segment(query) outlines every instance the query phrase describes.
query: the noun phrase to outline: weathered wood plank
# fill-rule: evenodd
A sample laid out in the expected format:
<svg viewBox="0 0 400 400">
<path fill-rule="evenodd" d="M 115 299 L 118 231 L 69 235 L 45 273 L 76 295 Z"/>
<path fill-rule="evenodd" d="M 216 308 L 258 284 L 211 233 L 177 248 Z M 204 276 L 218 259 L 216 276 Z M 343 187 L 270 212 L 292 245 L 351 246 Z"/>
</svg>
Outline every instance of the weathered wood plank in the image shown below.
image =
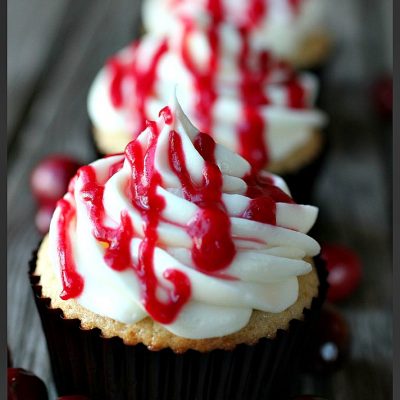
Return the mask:
<svg viewBox="0 0 400 400">
<path fill-rule="evenodd" d="M 84 9 L 80 2 L 69 2 L 69 12 L 76 15 L 84 11 L 85 15 L 72 21 L 69 30 L 58 50 L 58 55 L 51 66 L 46 66 L 47 71 L 46 78 L 34 98 L 19 133 L 17 141 L 13 143 L 8 179 L 8 338 L 15 364 L 36 372 L 51 387 L 51 379 L 44 339 L 33 303 L 27 278 L 27 264 L 31 251 L 37 244 L 39 238 L 33 225 L 34 207 L 29 191 L 29 174 L 35 163 L 47 153 L 61 152 L 72 154 L 86 163 L 95 157 L 89 145 L 87 133 L 86 94 L 91 81 L 107 56 L 129 42 L 132 36 L 133 27 L 138 25 L 138 3 L 130 0 L 106 1 L 86 0 Z"/>
<path fill-rule="evenodd" d="M 7 135 L 9 142 L 22 115 L 23 110 L 30 98 L 35 86 L 43 71 L 50 52 L 62 24 L 62 20 L 66 13 L 67 1 L 63 0 L 56 1 L 38 0 L 32 0 L 28 2 L 21 0 L 8 1 L 8 31 L 7 40 L 8 44 L 7 75 L 8 104 L 7 115 L 8 130 Z"/>
</svg>

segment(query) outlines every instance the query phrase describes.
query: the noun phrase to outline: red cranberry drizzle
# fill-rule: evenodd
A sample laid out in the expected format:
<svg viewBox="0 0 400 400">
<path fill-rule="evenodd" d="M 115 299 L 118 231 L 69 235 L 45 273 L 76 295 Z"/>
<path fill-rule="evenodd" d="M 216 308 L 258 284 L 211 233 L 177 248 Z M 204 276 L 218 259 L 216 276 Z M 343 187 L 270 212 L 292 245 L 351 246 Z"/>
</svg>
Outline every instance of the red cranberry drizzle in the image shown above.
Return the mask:
<svg viewBox="0 0 400 400">
<path fill-rule="evenodd" d="M 255 108 L 244 105 L 243 110 L 243 115 L 242 120 L 238 127 L 238 132 L 240 143 L 240 154 L 251 164 L 253 173 L 260 170 L 268 164 L 268 153 L 264 138 L 264 134 L 266 127 L 263 118 Z"/>
<path fill-rule="evenodd" d="M 124 158 L 121 158 L 121 160 L 111 165 L 109 169 L 109 178 L 110 178 L 116 173 L 120 170 L 122 169 L 124 162 Z"/>
<path fill-rule="evenodd" d="M 290 108 L 297 109 L 301 109 L 306 108 L 306 98 L 305 93 L 306 95 L 304 88 L 296 77 L 293 76 L 293 78 L 289 80 L 287 84 L 286 83 L 286 88 L 288 92 L 288 105 Z"/>
<path fill-rule="evenodd" d="M 207 2 L 207 6 L 206 6 L 209 13 L 211 15 L 215 22 L 219 22 L 223 19 L 224 15 L 224 11 L 222 3 L 222 0 L 208 0 Z"/>
<path fill-rule="evenodd" d="M 251 198 L 250 204 L 242 214 L 242 218 L 250 219 L 251 220 L 269 224 L 276 225 L 276 202 L 293 204 L 295 203 L 292 198 L 285 193 L 279 188 L 273 184 L 272 178 L 253 175 L 245 179 L 248 186 L 246 196 Z"/>
<path fill-rule="evenodd" d="M 107 67 L 111 73 L 110 92 L 110 97 L 114 107 L 119 108 L 126 104 L 126 100 L 123 93 L 123 84 L 125 79 L 131 79 L 134 84 L 134 92 L 130 98 L 134 99 L 134 103 L 129 106 L 134 106 L 138 113 L 141 125 L 135 135 L 139 133 L 145 126 L 145 122 L 147 118 L 146 109 L 146 104 L 149 97 L 154 88 L 156 77 L 157 68 L 162 57 L 168 49 L 168 45 L 165 39 L 160 45 L 149 62 L 147 69 L 139 68 L 138 64 L 137 53 L 140 42 L 136 42 L 133 47 L 134 57 L 133 61 L 129 64 L 125 64 L 115 57 L 109 60 Z"/>
<path fill-rule="evenodd" d="M 149 314 L 156 320 L 165 324 L 173 322 L 182 307 L 190 297 L 190 283 L 186 275 L 177 270 L 167 270 L 163 277 L 173 283 L 174 289 L 164 288 L 168 295 L 168 302 L 161 302 L 157 297 L 157 290 L 161 285 L 155 274 L 153 260 L 155 246 L 158 240 L 157 229 L 161 213 L 164 207 L 164 199 L 156 193 L 157 187 L 161 182 L 161 177 L 154 168 L 154 154 L 157 138 L 155 131 L 155 125 L 151 124 L 149 128 L 152 132 L 151 143 L 145 156 L 139 141 L 131 142 L 126 149 L 126 157 L 132 169 L 132 180 L 128 190 L 132 203 L 141 214 L 144 221 L 144 239 L 139 248 L 138 262 L 136 265 L 131 261 L 130 244 L 135 232 L 129 216 L 125 213 L 121 213 L 121 224 L 116 228 L 111 228 L 104 225 L 105 212 L 103 202 L 104 186 L 97 183 L 95 171 L 90 165 L 80 169 L 80 178 L 83 182 L 81 195 L 86 204 L 93 227 L 93 234 L 98 241 L 106 244 L 104 259 L 108 266 L 117 271 L 123 271 L 129 268 L 133 268 L 141 284 L 143 305 Z M 120 160 L 115 165 L 121 165 Z"/>
<path fill-rule="evenodd" d="M 66 199 L 60 199 L 57 205 L 59 209 L 58 228 L 57 247 L 59 260 L 61 269 L 61 277 L 63 290 L 60 296 L 64 301 L 73 298 L 77 297 L 83 292 L 84 282 L 82 276 L 77 272 L 75 263 L 73 257 L 71 241 L 69 235 L 69 227 L 76 213 L 75 207 L 70 204 Z"/>
<path fill-rule="evenodd" d="M 180 310 L 188 300 L 191 294 L 190 282 L 185 274 L 177 270 L 167 270 L 164 274 L 164 278 L 173 284 L 174 289 L 164 288 L 168 295 L 168 302 L 162 302 L 157 299 L 157 290 L 161 285 L 155 274 L 153 262 L 154 252 L 158 239 L 157 229 L 161 213 L 165 206 L 165 200 L 157 194 L 157 188 L 161 183 L 161 177 L 154 167 L 154 157 L 158 135 L 156 123 L 148 123 L 148 128 L 151 134 L 150 143 L 145 155 L 138 141 L 131 142 L 126 149 L 126 157 L 132 169 L 132 174 L 130 188 L 130 195 L 132 203 L 141 214 L 145 223 L 144 230 L 144 238 L 139 249 L 138 264 L 135 268 L 142 285 L 143 301 L 145 308 L 154 319 L 162 323 L 171 323 L 176 317 Z"/>
<path fill-rule="evenodd" d="M 207 5 L 207 9 L 211 17 L 210 24 L 206 33 L 210 48 L 208 64 L 205 71 L 200 70 L 193 59 L 189 43 L 190 36 L 196 28 L 194 22 L 188 19 L 181 21 L 185 24 L 181 47 L 181 57 L 186 67 L 192 75 L 194 79 L 196 92 L 195 110 L 198 122 L 204 132 L 212 132 L 212 112 L 213 106 L 217 98 L 217 94 L 215 86 L 216 73 L 219 67 L 219 56 L 220 40 L 218 31 L 219 25 L 223 18 L 224 12 L 221 0 L 208 0 Z"/>
<path fill-rule="evenodd" d="M 250 0 L 249 2 L 248 13 L 248 25 L 249 27 L 258 25 L 267 12 L 267 10 L 268 2 L 264 0 Z"/>
<path fill-rule="evenodd" d="M 164 120 L 166 124 L 171 125 L 173 121 L 173 118 L 172 113 L 169 107 L 167 106 L 166 105 L 159 113 L 159 117 L 163 117 Z"/>
<path fill-rule="evenodd" d="M 111 58 L 107 64 L 108 71 L 111 76 L 110 83 L 110 97 L 112 105 L 116 108 L 122 108 L 123 104 L 122 83 L 125 73 L 124 65 L 120 63 L 120 61 L 116 58 Z"/>
<path fill-rule="evenodd" d="M 241 29 L 242 48 L 239 57 L 238 63 L 241 73 L 240 89 L 243 106 L 241 122 L 238 127 L 238 133 L 240 144 L 240 148 L 239 153 L 248 160 L 252 167 L 253 174 L 266 166 L 268 162 L 268 150 L 266 146 L 265 139 L 266 124 L 264 123 L 264 119 L 260 112 L 260 106 L 269 102 L 262 90 L 263 85 L 269 74 L 269 57 L 267 53 L 261 53 L 260 55 L 258 68 L 254 71 L 249 65 L 250 48 L 249 37 L 249 31 L 246 29 Z"/>
<path fill-rule="evenodd" d="M 198 185 L 193 183 L 187 168 L 180 135 L 174 131 L 170 131 L 170 138 L 169 159 L 171 168 L 180 180 L 185 198 L 198 205 L 200 209 L 196 215 L 188 224 L 187 231 L 193 240 L 192 259 L 198 269 L 212 273 L 226 268 L 232 261 L 236 253 L 235 247 L 231 235 L 231 228 L 230 221 L 222 201 L 222 174 L 214 160 L 215 142 L 207 135 L 200 133 L 194 141 L 195 147 L 206 161 L 203 173 L 203 182 Z"/>
</svg>

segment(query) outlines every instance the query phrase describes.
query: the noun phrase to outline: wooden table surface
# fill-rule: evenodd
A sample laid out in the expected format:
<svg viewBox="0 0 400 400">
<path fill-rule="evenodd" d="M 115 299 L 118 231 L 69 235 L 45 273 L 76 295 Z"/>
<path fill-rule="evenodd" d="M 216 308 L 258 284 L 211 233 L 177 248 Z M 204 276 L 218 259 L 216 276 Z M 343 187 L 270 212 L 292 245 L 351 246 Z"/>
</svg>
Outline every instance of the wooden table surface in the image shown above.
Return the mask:
<svg viewBox="0 0 400 400">
<path fill-rule="evenodd" d="M 348 245 L 357 251 L 362 259 L 364 273 L 361 287 L 351 298 L 340 306 L 350 325 L 353 340 L 350 360 L 342 370 L 331 376 L 323 386 L 314 378 L 305 379 L 303 390 L 316 391 L 332 400 L 387 400 L 392 398 L 392 308 L 391 209 L 391 127 L 378 120 L 371 109 L 368 87 L 373 76 L 391 65 L 391 0 L 338 0 L 331 21 L 337 32 L 337 44 L 331 61 L 325 72 L 325 82 L 322 102 L 330 117 L 330 125 L 327 131 L 331 143 L 328 157 L 319 179 L 314 201 L 321 208 L 317 231 L 319 241 L 332 241 Z M 35 205 L 29 191 L 29 174 L 34 165 L 47 154 L 56 153 L 71 154 L 86 163 L 95 158 L 87 132 L 86 94 L 93 78 L 108 56 L 128 43 L 140 30 L 140 2 L 133 0 L 90 0 L 80 1 L 56 0 L 13 0 L 8 2 L 8 223 L 8 342 L 15 366 L 31 370 L 44 379 L 50 390 L 50 400 L 55 398 L 46 346 L 31 294 L 27 276 L 28 261 L 40 238 L 34 227 Z"/>
</svg>

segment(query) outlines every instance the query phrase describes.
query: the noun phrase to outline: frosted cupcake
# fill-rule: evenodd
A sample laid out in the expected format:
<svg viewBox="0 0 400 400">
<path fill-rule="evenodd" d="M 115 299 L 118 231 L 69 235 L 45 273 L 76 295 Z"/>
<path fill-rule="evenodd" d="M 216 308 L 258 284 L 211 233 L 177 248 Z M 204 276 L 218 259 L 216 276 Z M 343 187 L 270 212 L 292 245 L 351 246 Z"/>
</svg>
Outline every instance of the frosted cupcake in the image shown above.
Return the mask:
<svg viewBox="0 0 400 400">
<path fill-rule="evenodd" d="M 222 9 L 226 20 L 236 26 L 252 25 L 252 42 L 260 49 L 268 49 L 280 58 L 285 60 L 297 68 L 309 69 L 321 65 L 326 61 L 331 49 L 331 42 L 330 33 L 327 27 L 328 2 L 324 0 L 262 0 L 236 1 L 222 0 L 210 2 L 209 0 L 144 0 L 142 12 L 144 30 L 149 33 L 163 36 L 169 33 L 172 26 L 177 23 L 176 14 L 182 12 L 190 12 L 195 15 L 207 8 L 212 16 L 214 10 Z"/>
<path fill-rule="evenodd" d="M 283 180 L 268 173 L 252 174 L 249 162 L 195 129 L 176 102 L 172 107 L 162 108 L 158 122 L 148 122 L 145 130 L 127 146 L 124 154 L 107 157 L 80 169 L 54 213 L 49 233 L 31 264 L 32 283 L 47 340 L 56 384 L 60 394 L 83 393 L 93 399 L 194 399 L 234 399 L 285 398 L 298 364 L 309 324 L 318 310 L 326 289 L 321 265 L 314 258 L 320 251 L 318 243 L 307 235 L 317 216 L 316 207 L 295 204 Z"/>
<path fill-rule="evenodd" d="M 265 169 L 287 178 L 296 200 L 306 199 L 311 189 L 324 146 L 324 138 L 321 131 L 326 123 L 326 116 L 314 107 L 318 91 L 318 83 L 315 77 L 308 73 L 297 73 L 286 63 L 274 56 L 273 52 L 260 45 L 257 39 L 257 26 L 243 20 L 240 24 L 213 3 L 213 7 L 205 8 L 201 5 L 180 8 L 168 34 L 164 36 L 149 34 L 111 58 L 95 79 L 88 96 L 88 109 L 96 145 L 103 155 L 122 151 L 128 142 L 136 137 L 143 128 L 145 119 L 154 119 L 177 83 L 179 87 L 178 96 L 184 111 L 200 130 L 211 134 L 215 140 L 241 155 L 249 161 L 254 171 Z"/>
</svg>

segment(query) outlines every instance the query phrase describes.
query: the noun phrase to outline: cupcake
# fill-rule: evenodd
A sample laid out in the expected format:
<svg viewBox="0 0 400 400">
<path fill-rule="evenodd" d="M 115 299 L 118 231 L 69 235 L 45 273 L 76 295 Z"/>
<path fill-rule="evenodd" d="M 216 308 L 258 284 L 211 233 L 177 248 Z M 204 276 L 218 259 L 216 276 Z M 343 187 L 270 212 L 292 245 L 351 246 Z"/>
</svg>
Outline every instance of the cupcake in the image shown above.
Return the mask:
<svg viewBox="0 0 400 400">
<path fill-rule="evenodd" d="M 324 138 L 322 130 L 326 122 L 326 116 L 314 107 L 318 91 L 318 80 L 311 74 L 297 72 L 257 41 L 257 28 L 251 13 L 239 24 L 228 12 L 217 7 L 208 9 L 201 5 L 179 8 L 169 33 L 161 36 L 150 33 L 112 57 L 96 77 L 88 97 L 88 108 L 96 144 L 101 154 L 110 154 L 123 151 L 127 143 L 136 137 L 142 129 L 146 119 L 155 119 L 159 110 L 168 100 L 169 94 L 178 83 L 178 97 L 184 111 L 199 129 L 212 135 L 216 142 L 223 144 L 249 161 L 254 172 L 264 169 L 277 174 L 288 180 L 294 199 L 300 202 L 308 200 L 324 148 Z"/>
<path fill-rule="evenodd" d="M 332 45 L 331 33 L 327 27 L 328 7 L 328 0 L 267 0 L 233 1 L 221 0 L 211 2 L 207 0 L 145 0 L 142 9 L 142 16 L 144 31 L 161 36 L 168 34 L 172 26 L 176 24 L 176 15 L 181 10 L 188 11 L 194 14 L 201 12 L 206 8 L 211 16 L 215 10 L 222 10 L 225 18 L 233 25 L 240 26 L 251 24 L 253 40 L 256 46 L 262 49 L 268 48 L 278 57 L 285 60 L 298 69 L 313 69 L 324 64 L 328 58 Z"/>
<path fill-rule="evenodd" d="M 197 130 L 175 100 L 172 106 L 163 108 L 157 122 L 147 122 L 147 127 L 136 139 L 128 144 L 123 154 L 106 157 L 80 169 L 70 184 L 68 193 L 59 202 L 51 222 L 50 230 L 31 262 L 31 281 L 47 341 L 54 377 L 59 394 L 82 393 L 93 399 L 236 399 L 285 398 L 295 377 L 308 329 L 320 307 L 326 288 L 323 267 L 316 257 L 321 247 L 307 233 L 316 221 L 317 207 L 295 204 L 283 179 L 266 172 L 255 174 L 246 160 Z"/>
</svg>

